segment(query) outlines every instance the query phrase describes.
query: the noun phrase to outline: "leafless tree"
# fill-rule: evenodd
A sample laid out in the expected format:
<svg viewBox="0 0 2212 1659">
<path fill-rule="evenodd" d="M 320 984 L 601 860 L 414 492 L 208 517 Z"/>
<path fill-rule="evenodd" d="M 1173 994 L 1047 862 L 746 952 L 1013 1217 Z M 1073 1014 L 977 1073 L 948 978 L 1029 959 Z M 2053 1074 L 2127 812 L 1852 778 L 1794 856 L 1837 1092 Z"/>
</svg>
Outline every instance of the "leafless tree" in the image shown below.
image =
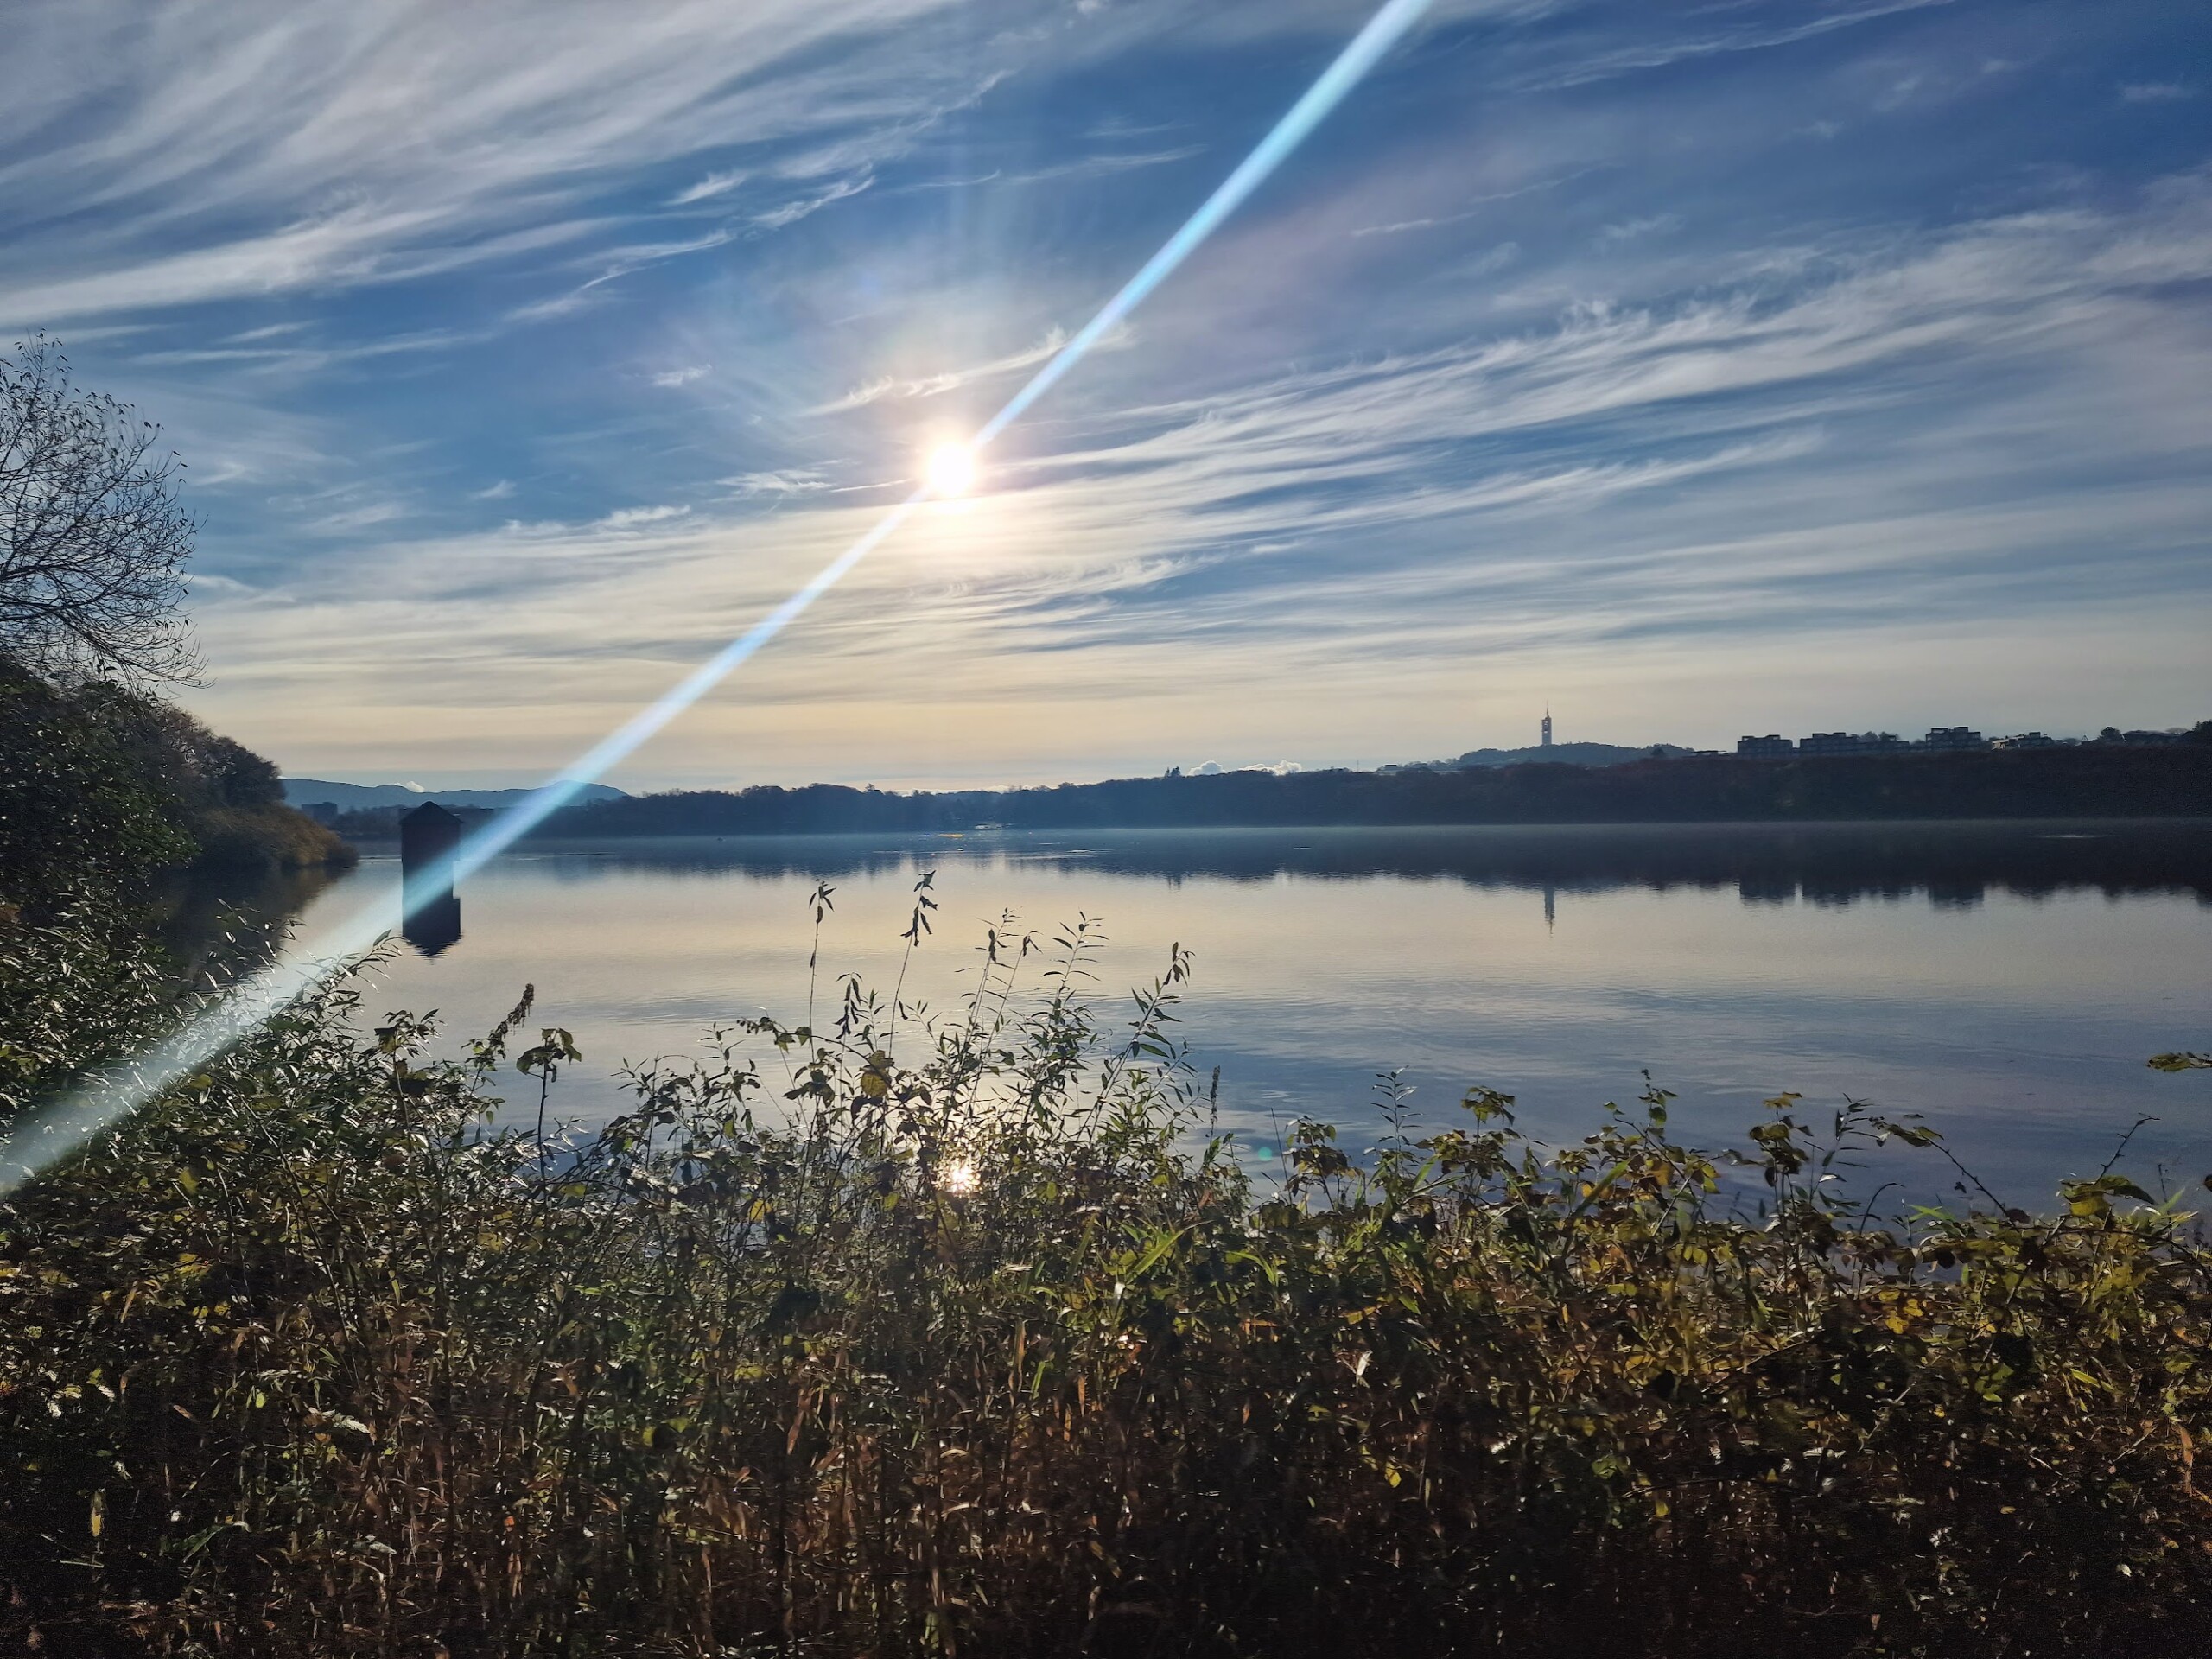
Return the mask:
<svg viewBox="0 0 2212 1659">
<path fill-rule="evenodd" d="M 41 335 L 0 357 L 0 652 L 50 677 L 113 671 L 132 678 L 185 679 L 197 667 L 181 611 L 183 565 L 192 550 L 196 526 L 178 501 L 182 463 L 158 448 L 160 430 L 117 400 L 74 387 L 64 354 Z"/>
</svg>

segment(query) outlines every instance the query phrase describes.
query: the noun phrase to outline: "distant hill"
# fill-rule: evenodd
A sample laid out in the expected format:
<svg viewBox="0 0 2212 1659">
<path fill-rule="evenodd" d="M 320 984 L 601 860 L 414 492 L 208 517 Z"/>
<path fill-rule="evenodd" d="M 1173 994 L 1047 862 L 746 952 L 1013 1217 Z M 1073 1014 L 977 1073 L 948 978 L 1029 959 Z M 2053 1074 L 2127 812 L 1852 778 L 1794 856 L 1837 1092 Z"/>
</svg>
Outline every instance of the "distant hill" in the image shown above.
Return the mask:
<svg viewBox="0 0 2212 1659">
<path fill-rule="evenodd" d="M 432 801 L 450 807 L 502 808 L 533 792 L 526 789 L 421 789 L 397 784 L 364 785 L 319 779 L 287 778 L 281 780 L 285 804 L 296 807 L 326 802 L 345 813 L 395 807 L 409 808 Z M 581 786 L 574 798 L 580 803 L 627 799 L 626 792 L 601 784 Z"/>
<path fill-rule="evenodd" d="M 1681 746 L 1665 744 L 1630 747 L 1583 741 L 1556 743 L 1549 747 L 1532 747 L 1511 749 L 1484 748 L 1470 752 L 1445 765 L 1460 768 L 1545 763 L 1590 766 L 1613 766 L 1650 759 L 1675 758 L 1692 754 L 1694 751 Z"/>
</svg>

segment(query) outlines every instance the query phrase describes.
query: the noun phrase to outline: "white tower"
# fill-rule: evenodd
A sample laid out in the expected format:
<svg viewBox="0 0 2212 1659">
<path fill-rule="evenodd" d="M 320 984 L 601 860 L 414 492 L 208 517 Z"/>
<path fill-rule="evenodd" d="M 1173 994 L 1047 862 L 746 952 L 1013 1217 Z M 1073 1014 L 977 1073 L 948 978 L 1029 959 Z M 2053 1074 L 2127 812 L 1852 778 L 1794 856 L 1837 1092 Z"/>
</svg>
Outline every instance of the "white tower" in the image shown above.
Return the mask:
<svg viewBox="0 0 2212 1659">
<path fill-rule="evenodd" d="M 1541 721 L 1540 747 L 1548 748 L 1554 746 L 1553 721 L 1548 705 Z"/>
</svg>

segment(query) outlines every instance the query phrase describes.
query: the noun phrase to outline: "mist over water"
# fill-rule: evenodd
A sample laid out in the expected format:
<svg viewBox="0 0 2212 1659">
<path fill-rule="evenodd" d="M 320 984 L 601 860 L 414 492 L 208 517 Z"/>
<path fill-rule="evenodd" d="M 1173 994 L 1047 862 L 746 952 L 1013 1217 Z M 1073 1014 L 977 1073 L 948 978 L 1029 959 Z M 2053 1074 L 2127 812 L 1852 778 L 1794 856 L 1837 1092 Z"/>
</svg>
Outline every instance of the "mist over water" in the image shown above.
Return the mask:
<svg viewBox="0 0 2212 1659">
<path fill-rule="evenodd" d="M 561 1082 L 556 1109 L 589 1121 L 621 1110 L 620 1063 L 693 1053 L 710 1026 L 767 1012 L 794 1023 L 806 1015 L 809 891 L 822 879 L 837 889 L 823 942 L 817 1011 L 834 1007 L 838 975 L 855 971 L 888 996 L 917 875 L 936 870 L 937 929 L 908 972 L 907 994 L 946 1014 L 973 980 L 985 931 L 1009 910 L 1044 943 L 1079 913 L 1104 922 L 1096 990 L 1110 1020 L 1180 942 L 1198 958 L 1180 1030 L 1201 1069 L 1221 1066 L 1221 1117 L 1262 1166 L 1290 1117 L 1331 1118 L 1354 1147 L 1377 1134 L 1374 1074 L 1402 1066 L 1421 1123 L 1449 1123 L 1464 1088 L 1478 1082 L 1516 1096 L 1524 1124 L 1545 1138 L 1576 1137 L 1652 1077 L 1677 1094 L 1675 1124 L 1707 1145 L 1736 1140 L 1767 1096 L 1794 1089 L 1820 1112 L 1850 1095 L 1894 1112 L 1924 1112 L 2006 1202 L 2037 1205 L 2059 1177 L 2101 1164 L 2139 1115 L 2158 1116 L 2130 1148 L 2130 1167 L 2189 1186 L 2212 1168 L 2212 1094 L 2202 1077 L 2149 1072 L 2148 1054 L 2212 1043 L 2212 839 L 2203 825 L 2023 824 L 1150 832 L 545 843 L 504 855 L 463 886 L 461 939 L 433 959 L 404 951 L 378 970 L 367 1008 L 439 1008 L 454 1051 L 537 984 L 533 1022 L 571 1028 L 587 1058 Z M 349 908 L 398 881 L 396 859 L 373 856 L 311 904 Z M 1943 1196 L 1949 1168 L 1921 1154 L 1880 1170 L 1928 1198 Z"/>
</svg>

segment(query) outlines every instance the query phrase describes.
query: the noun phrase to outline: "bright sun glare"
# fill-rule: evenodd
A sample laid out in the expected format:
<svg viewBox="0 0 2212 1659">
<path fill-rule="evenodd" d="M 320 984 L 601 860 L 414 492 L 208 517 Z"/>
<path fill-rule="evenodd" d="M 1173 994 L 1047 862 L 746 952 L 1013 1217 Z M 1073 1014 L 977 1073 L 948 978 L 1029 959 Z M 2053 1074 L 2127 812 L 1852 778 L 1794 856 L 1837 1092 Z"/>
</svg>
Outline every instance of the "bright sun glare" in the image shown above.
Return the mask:
<svg viewBox="0 0 2212 1659">
<path fill-rule="evenodd" d="M 966 444 L 948 443 L 933 451 L 927 462 L 926 479 L 931 493 L 941 499 L 966 495 L 975 486 L 977 465 L 973 450 Z"/>
<path fill-rule="evenodd" d="M 980 1179 L 974 1161 L 965 1158 L 955 1158 L 944 1165 L 938 1173 L 938 1182 L 942 1190 L 951 1196 L 966 1197 L 975 1193 Z"/>
</svg>

